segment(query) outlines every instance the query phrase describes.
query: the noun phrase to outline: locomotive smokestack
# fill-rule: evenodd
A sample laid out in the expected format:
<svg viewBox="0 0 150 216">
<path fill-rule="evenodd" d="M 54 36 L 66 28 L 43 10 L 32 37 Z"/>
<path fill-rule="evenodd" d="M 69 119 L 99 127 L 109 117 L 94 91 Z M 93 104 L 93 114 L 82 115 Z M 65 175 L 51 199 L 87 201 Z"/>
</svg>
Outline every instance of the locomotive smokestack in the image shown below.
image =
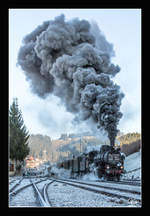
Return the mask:
<svg viewBox="0 0 150 216">
<path fill-rule="evenodd" d="M 119 110 L 120 109 L 121 101 L 124 96 L 120 91 L 120 87 L 111 80 L 120 70 L 119 66 L 111 63 L 111 58 L 114 54 L 113 45 L 109 43 L 101 32 L 98 26 L 95 22 L 91 23 L 85 20 L 74 19 L 66 22 L 64 15 L 60 16 L 56 17 L 54 21 L 47 21 L 33 31 L 24 38 L 22 47 L 20 48 L 18 56 L 18 63 L 24 71 L 31 85 L 32 91 L 40 97 L 45 98 L 48 94 L 53 94 L 59 97 L 69 112 L 74 113 L 75 117 L 78 121 L 91 119 L 108 133 L 111 145 L 114 145 L 115 137 L 117 133 L 117 126 L 122 115 Z"/>
<path fill-rule="evenodd" d="M 113 138 L 111 139 L 110 140 L 110 144 L 113 148 L 114 147 L 115 141 L 115 139 Z"/>
</svg>

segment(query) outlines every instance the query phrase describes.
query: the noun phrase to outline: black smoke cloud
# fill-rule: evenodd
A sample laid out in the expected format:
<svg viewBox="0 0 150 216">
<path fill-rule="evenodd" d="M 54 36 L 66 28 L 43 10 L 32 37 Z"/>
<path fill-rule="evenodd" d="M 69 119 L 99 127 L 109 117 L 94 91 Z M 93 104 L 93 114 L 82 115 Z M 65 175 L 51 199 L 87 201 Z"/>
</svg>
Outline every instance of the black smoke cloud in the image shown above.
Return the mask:
<svg viewBox="0 0 150 216">
<path fill-rule="evenodd" d="M 18 56 L 18 65 L 20 65 L 30 83 L 33 92 L 39 96 L 44 98 L 51 93 L 59 97 L 68 111 L 75 114 L 75 119 L 79 121 L 84 120 L 91 119 L 99 126 L 97 127 L 105 129 L 108 133 L 111 145 L 113 145 L 117 132 L 117 126 L 122 114 L 119 110 L 120 110 L 121 101 L 124 96 L 120 91 L 120 87 L 111 80 L 120 70 L 119 66 L 111 63 L 111 58 L 114 54 L 113 48 L 112 44 L 108 43 L 95 22 L 90 23 L 85 20 L 74 19 L 66 22 L 64 15 L 60 15 L 53 21 L 46 21 L 23 39 L 23 46 L 20 48 Z"/>
</svg>

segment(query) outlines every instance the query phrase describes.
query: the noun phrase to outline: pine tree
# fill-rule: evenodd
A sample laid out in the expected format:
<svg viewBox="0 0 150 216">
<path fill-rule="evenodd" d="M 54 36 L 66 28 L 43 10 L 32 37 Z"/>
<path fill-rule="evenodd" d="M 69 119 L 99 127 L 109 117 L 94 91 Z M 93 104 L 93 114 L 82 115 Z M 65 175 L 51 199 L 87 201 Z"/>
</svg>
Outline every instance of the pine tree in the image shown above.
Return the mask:
<svg viewBox="0 0 150 216">
<path fill-rule="evenodd" d="M 9 156 L 10 158 L 15 160 L 16 161 L 23 161 L 25 157 L 29 154 L 30 148 L 29 150 L 28 143 L 29 133 L 27 130 L 23 120 L 21 110 L 19 110 L 18 106 L 18 102 L 17 98 L 14 98 L 13 101 L 12 105 L 10 106 L 9 115 L 9 146 L 10 154 Z"/>
</svg>

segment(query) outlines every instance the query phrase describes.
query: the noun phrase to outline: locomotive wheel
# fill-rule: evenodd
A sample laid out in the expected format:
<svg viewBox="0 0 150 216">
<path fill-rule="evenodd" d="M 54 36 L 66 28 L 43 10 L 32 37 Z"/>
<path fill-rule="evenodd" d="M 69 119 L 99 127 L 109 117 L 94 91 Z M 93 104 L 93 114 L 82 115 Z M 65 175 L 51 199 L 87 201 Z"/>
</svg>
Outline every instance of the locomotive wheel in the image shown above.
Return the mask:
<svg viewBox="0 0 150 216">
<path fill-rule="evenodd" d="M 119 180 L 120 182 L 120 175 L 118 175 L 116 177 L 118 182 Z"/>
<path fill-rule="evenodd" d="M 98 177 L 101 178 L 102 178 L 103 175 L 101 170 L 99 169 L 98 168 L 97 173 Z"/>
<path fill-rule="evenodd" d="M 110 179 L 109 175 L 105 174 L 104 177 L 105 180 L 107 181 L 111 180 Z"/>
</svg>

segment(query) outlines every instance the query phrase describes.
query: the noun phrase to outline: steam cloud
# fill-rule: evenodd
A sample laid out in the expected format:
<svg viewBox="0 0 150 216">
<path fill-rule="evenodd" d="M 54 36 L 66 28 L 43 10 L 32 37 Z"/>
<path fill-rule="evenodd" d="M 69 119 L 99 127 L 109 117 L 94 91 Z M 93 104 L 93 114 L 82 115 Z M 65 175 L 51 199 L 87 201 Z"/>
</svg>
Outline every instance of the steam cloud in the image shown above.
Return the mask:
<svg viewBox="0 0 150 216">
<path fill-rule="evenodd" d="M 122 116 L 120 109 L 121 101 L 124 96 L 124 94 L 120 92 L 120 87 L 117 85 L 110 79 L 117 74 L 120 70 L 119 66 L 111 63 L 111 58 L 114 54 L 113 48 L 112 44 L 108 43 L 95 22 L 90 23 L 85 20 L 74 19 L 66 22 L 64 15 L 60 15 L 53 21 L 46 21 L 23 39 L 23 46 L 20 48 L 18 56 L 18 63 L 24 71 L 27 78 L 30 82 L 32 90 L 35 93 L 39 96 L 44 98 L 51 93 L 59 97 L 68 111 L 75 114 L 76 121 L 91 119 L 101 128 L 108 132 L 108 136 L 110 140 L 111 145 L 114 145 L 115 138 L 118 132 L 117 127 L 119 121 Z"/>
</svg>

